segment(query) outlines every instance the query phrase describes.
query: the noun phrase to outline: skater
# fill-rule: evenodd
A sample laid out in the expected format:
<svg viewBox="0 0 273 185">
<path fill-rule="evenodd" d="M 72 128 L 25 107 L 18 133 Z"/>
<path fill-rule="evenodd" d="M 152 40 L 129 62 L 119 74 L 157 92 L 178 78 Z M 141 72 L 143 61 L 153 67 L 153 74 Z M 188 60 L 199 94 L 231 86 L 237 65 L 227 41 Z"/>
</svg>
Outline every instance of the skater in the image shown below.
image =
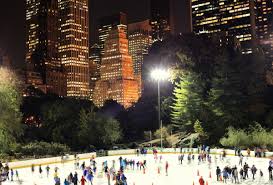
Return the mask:
<svg viewBox="0 0 273 185">
<path fill-rule="evenodd" d="M 166 176 L 168 176 L 168 171 L 169 165 L 167 160 L 165 166 Z"/>
<path fill-rule="evenodd" d="M 244 175 L 243 179 L 246 179 L 246 176 L 248 179 L 248 171 L 249 167 L 247 163 L 245 162 L 244 166 L 243 167 Z"/>
<path fill-rule="evenodd" d="M 192 163 L 191 162 L 191 154 L 189 153 L 187 157 L 188 161 L 188 164 Z"/>
<path fill-rule="evenodd" d="M 263 176 L 263 173 L 261 169 L 260 169 L 259 173 L 260 171 L 260 178 L 264 177 Z"/>
<path fill-rule="evenodd" d="M 72 180 L 74 185 L 77 185 L 78 183 L 78 176 L 76 171 L 75 173 Z"/>
<path fill-rule="evenodd" d="M 199 178 L 199 183 L 200 185 L 204 185 L 205 183 L 205 182 L 202 176 Z"/>
<path fill-rule="evenodd" d="M 16 179 L 19 180 L 19 175 L 18 170 L 15 171 Z"/>
<path fill-rule="evenodd" d="M 255 180 L 255 175 L 257 171 L 257 169 L 254 164 L 251 168 L 251 172 L 253 177 L 253 180 Z"/>
<path fill-rule="evenodd" d="M 71 172 L 68 177 L 68 180 L 69 184 L 73 183 L 73 174 Z"/>
<path fill-rule="evenodd" d="M 223 182 L 226 183 L 227 182 L 228 174 L 227 168 L 224 168 L 223 173 Z"/>
<path fill-rule="evenodd" d="M 86 179 L 84 177 L 83 175 L 80 181 L 81 183 L 81 185 L 85 185 Z"/>
<path fill-rule="evenodd" d="M 61 185 L 60 179 L 61 178 L 57 177 L 53 179 L 55 179 L 55 185 Z"/>
<path fill-rule="evenodd" d="M 216 171 L 217 181 L 221 180 L 220 179 L 221 174 L 221 170 L 218 165 Z"/>
<path fill-rule="evenodd" d="M 39 165 L 39 169 L 40 179 L 42 176 L 42 169 L 41 165 Z"/>
<path fill-rule="evenodd" d="M 81 166 L 81 169 L 84 170 L 85 168 L 85 162 L 83 162 Z"/>
<path fill-rule="evenodd" d="M 107 174 L 107 177 L 108 185 L 112 185 L 110 183 L 110 178 L 111 180 L 110 176 L 110 172 L 107 172 L 106 176 Z"/>
<path fill-rule="evenodd" d="M 120 178 L 123 184 L 121 185 L 127 185 L 127 179 L 125 175 L 123 174 L 125 173 L 121 173 L 120 177 L 121 176 Z"/>
<path fill-rule="evenodd" d="M 232 183 L 234 178 L 235 183 L 239 183 L 238 175 L 238 171 L 236 165 L 232 170 L 232 178 L 233 176 L 232 181 Z"/>
<path fill-rule="evenodd" d="M 87 176 L 87 178 L 91 185 L 93 185 L 93 181 L 94 175 L 93 177 L 93 172 L 90 170 Z"/>
<path fill-rule="evenodd" d="M 12 168 L 10 173 L 11 175 L 11 181 L 13 181 L 14 172 Z"/>
<path fill-rule="evenodd" d="M 272 166 L 271 164 L 268 168 L 269 174 L 269 180 L 273 180 L 272 171 Z"/>
<path fill-rule="evenodd" d="M 32 164 L 31 167 L 31 172 L 34 173 L 35 169 L 34 164 Z"/>
<path fill-rule="evenodd" d="M 247 150 L 247 157 L 250 157 L 250 154 L 251 152 L 249 148 Z"/>
<path fill-rule="evenodd" d="M 239 161 L 239 165 L 242 166 L 243 160 L 243 155 L 240 155 L 239 158 L 240 158 Z"/>
<path fill-rule="evenodd" d="M 244 176 L 244 171 L 242 167 L 240 170 L 240 179 L 242 180 Z"/>
<path fill-rule="evenodd" d="M 64 181 L 64 185 L 69 185 L 70 184 L 66 178 Z"/>
<path fill-rule="evenodd" d="M 47 164 L 46 170 L 47 174 L 47 179 L 49 176 L 49 172 L 50 168 Z"/>
</svg>

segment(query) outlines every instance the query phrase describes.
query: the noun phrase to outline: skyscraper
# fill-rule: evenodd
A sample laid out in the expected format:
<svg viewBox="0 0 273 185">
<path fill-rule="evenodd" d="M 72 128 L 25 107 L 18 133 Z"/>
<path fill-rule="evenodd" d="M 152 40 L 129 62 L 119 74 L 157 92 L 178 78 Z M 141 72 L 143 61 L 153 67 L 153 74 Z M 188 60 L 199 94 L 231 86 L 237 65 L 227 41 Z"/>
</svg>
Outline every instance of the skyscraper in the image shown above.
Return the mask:
<svg viewBox="0 0 273 185">
<path fill-rule="evenodd" d="M 141 97 L 142 87 L 142 69 L 145 55 L 147 55 L 149 49 L 152 44 L 152 37 L 151 35 L 152 31 L 149 19 L 144 21 L 129 24 L 128 27 L 129 48 L 129 54 L 132 56 L 134 73 L 135 76 L 138 81 L 139 87 L 139 94 Z"/>
<path fill-rule="evenodd" d="M 254 48 L 256 44 L 256 33 L 255 26 L 256 28 L 255 17 L 255 11 L 256 7 L 254 1 L 254 0 L 225 1 L 213 0 L 214 1 L 201 0 L 192 1 L 192 9 L 193 29 L 194 33 L 199 34 L 210 34 L 222 32 L 227 33 L 228 36 L 233 36 L 237 38 L 240 42 L 242 49 L 242 53 L 247 54 L 252 53 Z"/>
<path fill-rule="evenodd" d="M 256 6 L 256 31 L 258 42 L 263 49 L 267 57 L 271 59 L 271 62 L 273 62 L 273 2 L 270 0 L 258 0 L 255 2 Z"/>
<path fill-rule="evenodd" d="M 170 33 L 170 0 L 152 0 L 150 1 L 151 13 L 151 18 L 150 23 L 152 27 L 152 37 L 153 41 L 156 41 L 165 39 Z"/>
<path fill-rule="evenodd" d="M 0 67 L 3 66 L 1 67 L 6 67 L 10 68 L 11 66 L 11 60 L 9 56 L 0 48 Z"/>
<path fill-rule="evenodd" d="M 109 35 L 111 30 L 116 28 L 121 29 L 127 34 L 127 15 L 124 13 L 120 12 L 110 16 L 106 16 L 101 18 L 99 21 L 98 34 L 99 32 L 99 44 L 101 48 L 101 54 L 104 54 L 105 50 L 104 49 L 104 44 Z"/>
<path fill-rule="evenodd" d="M 89 23 L 88 4 L 88 0 L 59 0 L 58 3 L 60 26 L 60 40 L 59 51 L 61 62 L 65 67 L 67 75 L 67 96 L 70 96 L 83 98 L 87 98 L 90 96 L 89 81 L 89 49 L 88 45 L 89 39 L 88 37 L 89 33 Z"/>
<path fill-rule="evenodd" d="M 170 25 L 171 33 L 174 35 L 179 35 L 184 33 L 188 33 L 192 32 L 192 21 L 191 2 L 193 0 L 170 0 Z"/>
<path fill-rule="evenodd" d="M 66 94 L 65 90 L 66 84 L 65 74 L 62 68 L 60 60 L 58 53 L 58 13 L 58 0 L 27 0 L 26 3 L 26 46 L 27 84 L 32 85 L 39 88 L 45 92 L 45 93 L 49 92 L 57 94 L 61 96 L 65 96 Z"/>
<path fill-rule="evenodd" d="M 95 86 L 96 81 L 99 80 L 100 74 L 101 56 L 101 49 L 98 44 L 94 44 L 91 48 L 90 50 L 89 65 L 89 70 L 90 80 L 89 78 L 90 86 L 90 98 L 93 102 L 93 98 Z"/>
<path fill-rule="evenodd" d="M 134 73 L 136 75 L 141 75 L 141 71 L 144 58 L 144 56 L 148 54 L 149 47 L 152 45 L 151 31 L 152 31 L 151 27 L 149 23 L 149 19 L 144 21 L 128 24 L 128 28 L 129 48 L 129 53 L 132 57 L 133 61 Z"/>
<path fill-rule="evenodd" d="M 102 57 L 100 72 L 100 79 L 96 83 L 94 97 L 94 103 L 98 106 L 102 106 L 106 100 L 115 100 L 126 108 L 130 107 L 134 103 L 139 99 L 138 90 L 138 83 L 134 76 L 132 58 L 129 54 L 128 47 L 128 40 L 125 33 L 123 29 L 118 28 L 112 30 L 109 35 L 105 42 L 105 53 Z"/>
</svg>

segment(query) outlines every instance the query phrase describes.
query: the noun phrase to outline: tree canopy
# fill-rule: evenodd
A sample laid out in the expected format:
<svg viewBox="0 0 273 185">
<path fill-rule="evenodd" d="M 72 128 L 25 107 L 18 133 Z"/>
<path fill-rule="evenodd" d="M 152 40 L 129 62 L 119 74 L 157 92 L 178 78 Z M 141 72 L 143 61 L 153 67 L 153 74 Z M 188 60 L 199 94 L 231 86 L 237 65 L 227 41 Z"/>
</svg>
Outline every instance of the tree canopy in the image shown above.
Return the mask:
<svg viewBox="0 0 273 185">
<path fill-rule="evenodd" d="M 7 69 L 0 67 L 0 123 L 0 152 L 8 152 L 10 149 L 12 145 L 16 140 L 22 133 L 21 121 L 22 117 L 20 110 L 21 100 L 21 95 L 18 89 L 19 86 L 19 82 L 17 78 L 14 73 Z"/>
</svg>

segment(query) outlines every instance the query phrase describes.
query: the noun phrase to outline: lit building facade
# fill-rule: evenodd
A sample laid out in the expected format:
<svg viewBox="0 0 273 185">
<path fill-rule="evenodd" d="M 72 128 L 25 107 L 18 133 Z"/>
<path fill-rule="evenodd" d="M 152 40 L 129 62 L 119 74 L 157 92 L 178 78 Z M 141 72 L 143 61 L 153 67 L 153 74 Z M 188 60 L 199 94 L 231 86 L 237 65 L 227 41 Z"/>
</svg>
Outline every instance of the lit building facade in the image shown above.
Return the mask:
<svg viewBox="0 0 273 185">
<path fill-rule="evenodd" d="M 58 39 L 59 35 L 58 26 L 58 0 L 27 0 L 26 3 L 26 62 L 27 69 L 26 72 L 26 83 L 40 89 L 46 93 L 50 92 L 56 94 L 60 96 L 66 96 L 65 88 L 66 90 L 66 80 L 65 73 L 62 67 L 58 53 Z"/>
<path fill-rule="evenodd" d="M 64 65 L 67 76 L 67 96 L 77 97 L 82 98 L 89 98 L 90 94 L 89 83 L 89 49 L 88 45 L 89 41 L 89 21 L 88 4 L 88 0 L 60 0 L 58 1 L 60 32 L 60 37 L 59 52 L 62 64 Z"/>
<path fill-rule="evenodd" d="M 222 32 L 227 33 L 227 35 L 235 37 L 239 40 L 242 48 L 242 53 L 247 54 L 252 53 L 254 48 L 256 44 L 256 35 L 255 12 L 255 5 L 254 0 L 225 1 L 219 0 L 207 1 L 209 0 L 192 0 L 192 10 L 193 28 L 193 32 L 197 34 L 212 34 Z"/>
<path fill-rule="evenodd" d="M 157 41 L 165 39 L 171 32 L 170 23 L 170 0 L 162 0 L 160 1 L 156 0 L 152 0 L 150 1 L 151 13 L 151 18 L 150 23 L 152 27 L 152 38 L 154 42 Z"/>
<path fill-rule="evenodd" d="M 129 53 L 132 57 L 133 63 L 134 74 L 139 84 L 139 94 L 141 97 L 142 87 L 142 69 L 145 55 L 147 55 L 150 47 L 152 44 L 152 35 L 151 37 L 152 30 L 149 19 L 144 21 L 128 24 L 128 29 L 129 49 Z"/>
<path fill-rule="evenodd" d="M 94 90 L 95 88 L 96 81 L 98 81 L 100 76 L 100 72 L 101 58 L 101 49 L 99 45 L 98 44 L 94 44 L 91 48 L 90 50 L 89 65 L 89 70 L 90 80 L 89 78 L 90 86 L 90 100 L 93 101 Z"/>
<path fill-rule="evenodd" d="M 273 1 L 269 0 L 257 0 L 255 1 L 256 7 L 256 32 L 258 40 L 258 42 L 262 48 L 267 57 L 271 59 L 272 63 L 273 61 Z"/>
<path fill-rule="evenodd" d="M 119 13 L 108 16 L 102 17 L 99 21 L 98 31 L 99 37 L 99 45 L 101 49 L 101 54 L 103 55 L 105 51 L 104 48 L 104 44 L 110 33 L 112 29 L 117 29 L 115 28 L 122 29 L 127 35 L 127 16 L 125 13 L 121 12 L 119 12 Z"/>
<path fill-rule="evenodd" d="M 100 70 L 100 79 L 96 83 L 94 95 L 94 103 L 98 106 L 102 106 L 106 100 L 116 100 L 120 104 L 127 108 L 133 105 L 133 103 L 137 102 L 139 98 L 138 89 L 138 83 L 134 75 L 132 58 L 129 54 L 128 47 L 128 40 L 125 33 L 123 29 L 117 29 L 112 30 L 109 35 L 105 42 L 105 53 L 102 57 L 101 65 Z"/>
</svg>

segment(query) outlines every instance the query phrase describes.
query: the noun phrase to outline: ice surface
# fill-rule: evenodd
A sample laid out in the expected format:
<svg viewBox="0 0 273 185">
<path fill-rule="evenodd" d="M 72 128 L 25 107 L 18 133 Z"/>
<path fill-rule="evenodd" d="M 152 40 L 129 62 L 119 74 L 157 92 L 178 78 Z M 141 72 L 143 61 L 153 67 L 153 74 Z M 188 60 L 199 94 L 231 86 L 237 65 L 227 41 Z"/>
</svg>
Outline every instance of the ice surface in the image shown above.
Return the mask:
<svg viewBox="0 0 273 185">
<path fill-rule="evenodd" d="M 206 161 L 198 165 L 197 155 L 195 155 L 195 160 L 188 164 L 187 159 L 187 155 L 185 155 L 182 166 L 178 161 L 178 154 L 162 154 L 163 158 L 161 163 L 155 161 L 153 155 L 141 156 L 129 155 L 123 156 L 123 158 L 132 159 L 139 161 L 147 160 L 147 168 L 144 175 L 143 171 L 137 170 L 127 169 L 125 173 L 128 185 L 193 185 L 191 184 L 199 185 L 197 173 L 198 170 L 201 177 L 202 175 L 206 183 L 208 181 L 208 185 L 223 184 L 223 182 L 217 182 L 215 173 L 217 165 L 222 169 L 227 165 L 233 166 L 237 165 L 239 172 L 239 157 L 228 157 L 223 161 L 219 161 L 219 155 L 216 163 L 214 155 L 212 158 L 211 169 Z M 50 165 L 50 175 L 47 179 L 45 166 L 42 166 L 43 170 L 43 176 L 40 178 L 38 167 L 35 167 L 35 171 L 32 175 L 31 168 L 18 169 L 20 182 L 18 181 L 14 174 L 14 182 L 8 181 L 3 183 L 3 185 L 15 185 L 19 184 L 26 185 L 54 185 L 53 175 L 56 165 L 59 169 L 59 176 L 63 185 L 64 178 L 68 176 L 71 171 L 73 173 L 77 171 L 79 178 L 80 178 L 83 172 L 80 170 L 75 170 L 74 166 L 74 162 L 69 162 L 62 164 L 54 164 Z M 249 170 L 249 179 L 240 182 L 241 185 L 263 185 L 269 184 L 273 185 L 273 181 L 269 181 L 268 167 L 269 163 L 269 159 L 255 158 L 245 158 L 243 162 L 247 162 L 250 167 L 254 164 L 257 168 L 256 180 L 252 181 L 251 174 Z M 108 185 L 106 176 L 98 177 L 98 172 L 102 170 L 102 162 L 106 160 L 108 161 L 108 165 L 110 168 L 112 164 L 112 160 L 116 160 L 116 168 L 120 167 L 119 166 L 118 158 L 121 156 L 113 156 L 109 157 L 104 157 L 96 158 L 97 166 L 98 170 L 95 176 L 93 183 L 95 185 Z M 165 164 L 167 160 L 169 164 L 169 173 L 166 177 L 165 170 Z M 263 170 L 264 176 L 260 178 L 259 170 Z M 161 167 L 161 173 L 158 175 L 158 168 Z M 86 165 L 90 164 L 89 160 L 85 160 Z M 232 184 L 230 179 L 226 184 Z M 208 178 L 211 171 L 212 178 Z M 114 181 L 111 181 L 111 185 L 114 185 Z M 81 164 L 84 161 L 80 161 Z"/>
</svg>

